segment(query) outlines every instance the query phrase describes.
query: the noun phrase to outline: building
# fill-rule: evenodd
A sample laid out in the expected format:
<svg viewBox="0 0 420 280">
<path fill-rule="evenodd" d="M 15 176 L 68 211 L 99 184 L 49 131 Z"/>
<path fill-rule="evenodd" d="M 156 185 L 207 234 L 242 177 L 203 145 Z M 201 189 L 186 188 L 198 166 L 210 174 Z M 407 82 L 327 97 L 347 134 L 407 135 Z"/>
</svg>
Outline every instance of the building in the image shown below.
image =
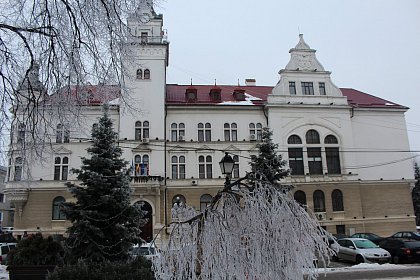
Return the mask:
<svg viewBox="0 0 420 280">
<path fill-rule="evenodd" d="M 10 203 L 6 198 L 4 192 L 7 173 L 7 168 L 3 166 L 0 166 L 0 222 L 1 228 L 6 227 L 13 227 L 14 211 L 14 210 L 10 208 Z"/>
<path fill-rule="evenodd" d="M 80 165 L 80 157 L 85 156 L 91 127 L 102 113 L 100 104 L 107 100 L 111 105 L 110 112 L 119 135 L 119 144 L 124 150 L 124 156 L 132 165 L 133 204 L 142 200 L 149 213 L 149 222 L 144 228 L 144 239 L 149 240 L 158 232 L 171 221 L 170 211 L 174 203 L 180 200 L 198 209 L 203 209 L 222 186 L 224 179 L 217 165 L 225 151 L 231 153 L 236 163 L 232 177 L 239 178 L 249 169 L 248 157 L 256 152 L 256 144 L 260 141 L 262 128 L 268 126 L 274 131 L 273 138 L 283 156 L 287 160 L 292 171 L 286 182 L 295 185 L 294 195 L 297 200 L 314 211 L 322 226 L 333 233 L 374 232 L 385 236 L 399 230 L 416 229 L 410 189 L 414 182 L 410 155 L 400 152 L 409 150 L 404 114 L 408 108 L 354 89 L 337 87 L 331 80 L 330 74 L 316 58 L 316 51 L 310 48 L 301 35 L 298 44 L 290 50 L 290 62 L 279 72 L 280 80 L 275 86 L 257 86 L 255 80 L 249 79 L 244 86 L 210 85 L 179 85 L 166 83 L 166 68 L 168 64 L 169 46 L 163 27 L 163 16 L 156 14 L 150 6 L 144 5 L 127 21 L 133 34 L 126 47 L 134 54 L 123 62 L 131 72 L 126 78 L 126 91 L 120 91 L 118 86 L 87 86 L 81 89 L 71 88 L 67 95 L 81 111 L 78 123 L 53 118 L 50 133 L 53 144 L 45 148 L 43 165 L 38 164 L 35 155 L 22 155 L 18 148 L 11 153 L 6 194 L 16 209 L 15 230 L 40 231 L 50 234 L 63 234 L 69 224 L 60 213 L 60 202 L 72 200 L 63 183 L 76 178 L 69 170 Z M 59 93 L 46 96 L 35 67 L 30 77 L 32 86 L 48 101 L 65 97 Z M 19 121 L 23 117 L 17 112 L 14 124 L 16 148 L 25 143 L 25 134 L 30 128 L 22 126 Z"/>
</svg>

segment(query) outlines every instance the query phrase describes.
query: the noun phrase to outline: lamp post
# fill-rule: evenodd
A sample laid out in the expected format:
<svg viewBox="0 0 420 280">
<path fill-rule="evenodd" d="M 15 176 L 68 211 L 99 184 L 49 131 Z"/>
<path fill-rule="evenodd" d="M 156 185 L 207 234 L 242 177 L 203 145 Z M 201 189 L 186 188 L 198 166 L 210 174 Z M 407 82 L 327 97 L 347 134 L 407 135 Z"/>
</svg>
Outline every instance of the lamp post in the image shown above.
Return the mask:
<svg viewBox="0 0 420 280">
<path fill-rule="evenodd" d="M 233 171 L 235 162 L 234 161 L 232 157 L 226 152 L 224 157 L 223 157 L 219 163 L 221 170 L 222 174 L 226 175 L 225 186 L 226 189 L 230 184 L 230 178 Z"/>
</svg>

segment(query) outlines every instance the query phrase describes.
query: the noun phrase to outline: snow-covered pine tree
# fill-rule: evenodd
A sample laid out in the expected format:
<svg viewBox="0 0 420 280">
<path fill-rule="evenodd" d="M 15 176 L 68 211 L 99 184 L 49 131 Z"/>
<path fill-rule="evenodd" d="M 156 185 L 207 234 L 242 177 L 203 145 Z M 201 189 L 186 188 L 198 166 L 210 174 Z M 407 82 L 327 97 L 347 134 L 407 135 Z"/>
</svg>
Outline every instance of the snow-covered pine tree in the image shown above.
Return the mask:
<svg viewBox="0 0 420 280">
<path fill-rule="evenodd" d="M 66 184 L 69 190 L 77 201 L 65 203 L 63 210 L 66 216 L 73 224 L 68 230 L 69 237 L 66 243 L 68 258 L 70 262 L 82 259 L 95 262 L 122 260 L 128 258 L 128 252 L 134 243 L 140 243 L 140 227 L 146 222 L 141 218 L 145 215 L 138 205 L 131 205 L 130 201 L 129 172 L 126 161 L 121 158 L 122 151 L 116 143 L 116 134 L 113 129 L 111 120 L 108 113 L 108 106 L 105 105 L 103 115 L 93 127 L 92 132 L 92 146 L 87 149 L 90 158 L 82 158 L 82 168 L 72 170 L 82 182 L 80 186 L 70 183 Z"/>
<path fill-rule="evenodd" d="M 286 161 L 283 160 L 281 155 L 277 154 L 278 144 L 273 143 L 272 136 L 272 132 L 269 128 L 265 127 L 262 131 L 262 142 L 257 144 L 258 151 L 258 155 L 252 156 L 250 164 L 253 172 L 257 174 L 262 175 L 262 179 L 267 181 L 271 183 L 276 186 L 279 185 L 279 180 L 284 177 L 287 176 L 289 171 L 285 169 Z"/>
</svg>

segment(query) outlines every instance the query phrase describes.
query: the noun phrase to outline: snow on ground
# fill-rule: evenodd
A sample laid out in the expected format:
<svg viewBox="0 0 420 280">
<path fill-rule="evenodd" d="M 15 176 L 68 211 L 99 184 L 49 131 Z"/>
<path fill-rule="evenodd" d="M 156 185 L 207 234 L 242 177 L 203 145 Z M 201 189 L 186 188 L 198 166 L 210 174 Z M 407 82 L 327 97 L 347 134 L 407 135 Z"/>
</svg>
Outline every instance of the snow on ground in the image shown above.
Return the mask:
<svg viewBox="0 0 420 280">
<path fill-rule="evenodd" d="M 0 280 L 8 280 L 9 278 L 8 271 L 6 270 L 7 266 L 1 265 L 0 266 Z"/>
<path fill-rule="evenodd" d="M 370 270 L 391 270 L 402 269 L 406 269 L 409 267 L 402 265 L 398 265 L 387 263 L 383 264 L 371 263 L 362 263 L 360 264 L 347 267 L 329 268 L 319 268 L 318 271 L 319 274 L 325 273 L 336 272 L 357 271 Z"/>
</svg>

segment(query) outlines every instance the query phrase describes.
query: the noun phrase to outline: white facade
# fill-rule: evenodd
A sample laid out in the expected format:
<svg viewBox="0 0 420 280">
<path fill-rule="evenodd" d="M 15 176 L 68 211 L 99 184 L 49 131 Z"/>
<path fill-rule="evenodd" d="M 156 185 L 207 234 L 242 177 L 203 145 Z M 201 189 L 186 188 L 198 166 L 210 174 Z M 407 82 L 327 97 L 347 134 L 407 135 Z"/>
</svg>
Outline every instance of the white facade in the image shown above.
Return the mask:
<svg viewBox="0 0 420 280">
<path fill-rule="evenodd" d="M 406 107 L 350 89 L 339 89 L 331 80 L 330 75 L 316 58 L 315 51 L 306 44 L 301 34 L 298 45 L 290 50 L 291 60 L 281 71 L 279 83 L 273 87 L 243 86 L 239 90 L 234 86 L 187 86 L 166 84 L 166 68 L 168 64 L 169 46 L 163 26 L 163 16 L 155 14 L 151 6 L 145 5 L 128 20 L 133 36 L 127 40 L 128 59 L 124 62 L 127 70 L 119 100 L 111 99 L 111 114 L 125 158 L 133 167 L 133 202 L 144 201 L 152 208 L 150 230 L 155 233 L 170 222 L 170 209 L 175 198 L 182 196 L 186 202 L 198 209 L 204 204 L 203 195 L 215 195 L 224 183 L 218 163 L 226 151 L 236 157 L 238 165 L 234 176 L 244 176 L 249 169 L 249 157 L 257 151 L 256 146 L 261 128 L 268 126 L 274 131 L 273 138 L 285 160 L 291 160 L 291 150 L 302 156 L 294 156 L 300 174 L 297 167 L 284 181 L 293 183 L 298 191 L 306 192 L 305 203 L 321 216 L 321 224 L 334 233 L 372 230 L 386 235 L 396 229 L 414 227 L 414 218 L 409 189 L 414 181 L 409 147 L 404 115 Z M 51 234 L 63 234 L 68 224 L 54 216 L 53 200 L 57 197 L 71 198 L 64 185 L 67 180 L 75 180 L 75 176 L 62 167 L 78 168 L 89 144 L 90 130 L 102 113 L 100 104 L 84 104 L 80 107 L 82 121 L 67 124 L 70 130 L 69 140 L 53 144 L 51 150 L 45 150 L 44 161 L 25 159 L 21 178 L 16 180 L 15 159 L 19 151 L 12 154 L 7 192 L 18 213 L 14 226 L 19 230 L 34 230 L 39 227 Z M 343 207 L 331 206 L 334 190 L 340 190 Z M 320 143 L 308 143 L 307 131 L 316 131 Z M 314 197 L 317 190 L 325 194 L 323 209 Z M 55 135 L 59 120 L 53 120 L 50 134 Z M 301 142 L 292 142 L 292 138 Z"/>
</svg>

